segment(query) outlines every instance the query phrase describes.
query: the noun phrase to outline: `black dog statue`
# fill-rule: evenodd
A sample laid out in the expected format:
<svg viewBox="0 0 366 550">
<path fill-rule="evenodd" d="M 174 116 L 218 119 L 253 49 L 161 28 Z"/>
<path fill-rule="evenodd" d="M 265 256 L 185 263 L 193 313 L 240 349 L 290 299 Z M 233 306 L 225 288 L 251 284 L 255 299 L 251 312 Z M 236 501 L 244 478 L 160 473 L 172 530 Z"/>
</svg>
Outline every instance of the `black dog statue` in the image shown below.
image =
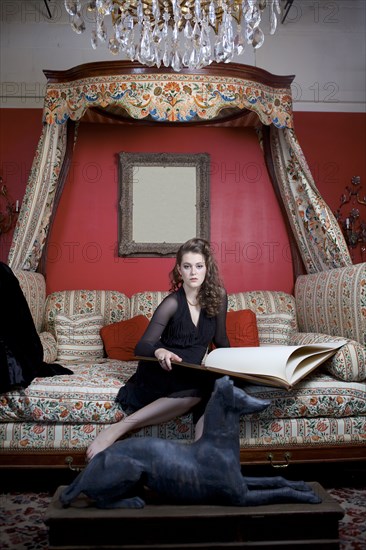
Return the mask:
<svg viewBox="0 0 366 550">
<path fill-rule="evenodd" d="M 140 495 L 144 487 L 170 503 L 181 504 L 210 504 L 234 506 L 247 506 L 291 502 L 318 503 L 322 501 L 304 481 L 289 481 L 282 477 L 244 477 L 241 472 L 239 453 L 239 415 L 260 412 L 269 406 L 270 402 L 253 397 L 238 387 L 226 376 L 217 380 L 205 412 L 203 433 L 200 439 L 190 444 L 149 437 L 131 437 L 117 442 L 95 456 L 87 466 L 60 495 L 61 504 L 66 507 L 82 493 L 92 500 L 95 506 L 102 508 L 142 508 L 146 503 Z"/>
</svg>

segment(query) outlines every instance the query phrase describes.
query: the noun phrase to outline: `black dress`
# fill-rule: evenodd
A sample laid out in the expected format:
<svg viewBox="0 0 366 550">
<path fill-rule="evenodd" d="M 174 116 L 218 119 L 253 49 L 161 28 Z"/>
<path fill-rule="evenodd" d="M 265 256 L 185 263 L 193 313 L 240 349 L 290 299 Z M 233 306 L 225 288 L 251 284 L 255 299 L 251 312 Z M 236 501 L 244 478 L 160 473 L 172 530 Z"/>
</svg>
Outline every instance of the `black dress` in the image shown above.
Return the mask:
<svg viewBox="0 0 366 550">
<path fill-rule="evenodd" d="M 146 331 L 136 347 L 135 354 L 139 356 L 155 357 L 154 353 L 157 348 L 165 348 L 177 354 L 186 362 L 198 364 L 202 362 L 208 346 L 212 341 L 216 347 L 230 347 L 226 332 L 226 321 L 227 297 L 225 293 L 220 311 L 216 317 L 208 317 L 205 310 L 201 309 L 197 327 L 192 321 L 183 286 L 179 290 L 166 297 L 156 310 Z M 119 391 L 116 399 L 121 405 L 125 412 L 130 413 L 137 410 L 161 397 L 184 397 L 188 396 L 201 397 L 204 404 L 210 396 L 214 382 L 217 377 L 214 373 L 192 369 L 174 364 L 171 371 L 164 370 L 158 362 L 145 361 L 141 360 L 138 365 L 136 372 Z"/>
</svg>

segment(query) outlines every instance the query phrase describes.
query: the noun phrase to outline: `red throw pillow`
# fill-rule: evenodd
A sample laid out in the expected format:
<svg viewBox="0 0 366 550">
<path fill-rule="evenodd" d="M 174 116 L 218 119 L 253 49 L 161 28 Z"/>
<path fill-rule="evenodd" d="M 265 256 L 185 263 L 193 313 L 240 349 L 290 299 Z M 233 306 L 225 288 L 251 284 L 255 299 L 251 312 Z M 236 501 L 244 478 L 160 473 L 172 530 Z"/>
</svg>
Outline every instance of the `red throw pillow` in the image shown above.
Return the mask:
<svg viewBox="0 0 366 550">
<path fill-rule="evenodd" d="M 254 312 L 248 309 L 244 310 L 232 311 L 227 312 L 226 326 L 227 332 L 231 347 L 259 347 L 259 340 L 256 316 Z"/>
<path fill-rule="evenodd" d="M 150 321 L 145 316 L 140 315 L 129 319 L 104 326 L 100 331 L 104 346 L 108 357 L 112 359 L 116 359 L 124 361 L 135 360 L 134 350 L 136 345 L 142 336 Z"/>
</svg>

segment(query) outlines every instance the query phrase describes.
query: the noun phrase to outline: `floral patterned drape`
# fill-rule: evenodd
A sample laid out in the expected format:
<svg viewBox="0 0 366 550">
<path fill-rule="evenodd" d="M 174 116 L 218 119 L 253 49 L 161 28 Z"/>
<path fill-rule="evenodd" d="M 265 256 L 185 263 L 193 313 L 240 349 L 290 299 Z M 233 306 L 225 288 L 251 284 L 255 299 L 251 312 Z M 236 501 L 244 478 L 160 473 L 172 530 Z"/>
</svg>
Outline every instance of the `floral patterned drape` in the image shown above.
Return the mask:
<svg viewBox="0 0 366 550">
<path fill-rule="evenodd" d="M 47 85 L 44 108 L 44 124 L 10 250 L 8 262 L 13 269 L 37 270 L 47 238 L 57 188 L 60 184 L 59 175 L 64 158 L 67 144 L 67 120 L 79 121 L 89 108 L 106 109 L 114 115 L 117 111 L 130 119 L 175 123 L 185 122 L 208 121 L 222 122 L 229 115 L 238 116 L 243 113 L 251 112 L 250 123 L 254 126 L 271 126 L 272 155 L 279 187 L 306 269 L 311 272 L 329 269 L 351 263 L 347 247 L 337 223 L 326 204 L 319 195 L 293 130 L 292 99 L 289 77 L 274 77 L 274 84 L 270 84 L 272 75 L 259 69 L 236 65 L 234 70 L 223 66 L 221 75 L 205 73 L 196 74 L 186 73 L 181 74 L 152 71 L 131 74 L 130 65 L 118 61 L 118 65 L 108 64 L 113 69 L 106 71 L 104 63 L 92 64 L 93 71 L 84 75 L 85 66 L 77 67 L 69 71 L 61 71 L 61 78 L 57 78 L 57 72 L 53 73 Z M 98 65 L 100 69 L 100 77 L 95 70 Z"/>
<path fill-rule="evenodd" d="M 284 206 L 307 273 L 314 273 L 353 264 L 347 246 L 340 228 L 331 210 L 319 193 L 293 129 L 286 128 L 280 129 L 271 126 L 271 146 L 273 162 Z"/>
<path fill-rule="evenodd" d="M 36 272 L 41 256 L 43 247 L 46 241 L 60 171 L 66 149 L 67 125 L 52 125 L 44 124 L 32 166 L 25 194 L 15 230 L 8 258 L 8 264 L 13 269 L 22 269 Z"/>
</svg>

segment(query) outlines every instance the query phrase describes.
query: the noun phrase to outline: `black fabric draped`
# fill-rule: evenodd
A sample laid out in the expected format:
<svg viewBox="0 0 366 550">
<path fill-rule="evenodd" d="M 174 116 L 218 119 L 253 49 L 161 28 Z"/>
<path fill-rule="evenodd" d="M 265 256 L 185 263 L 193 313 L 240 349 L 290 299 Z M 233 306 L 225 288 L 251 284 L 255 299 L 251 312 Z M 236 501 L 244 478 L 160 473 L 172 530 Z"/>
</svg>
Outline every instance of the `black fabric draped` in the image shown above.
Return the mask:
<svg viewBox="0 0 366 550">
<path fill-rule="evenodd" d="M 27 387 L 35 377 L 51 377 L 56 375 L 73 374 L 71 370 L 55 363 L 49 364 L 43 361 L 43 348 L 38 334 L 27 302 L 16 277 L 8 265 L 0 261 L 0 393 L 8 391 L 17 386 Z"/>
</svg>

